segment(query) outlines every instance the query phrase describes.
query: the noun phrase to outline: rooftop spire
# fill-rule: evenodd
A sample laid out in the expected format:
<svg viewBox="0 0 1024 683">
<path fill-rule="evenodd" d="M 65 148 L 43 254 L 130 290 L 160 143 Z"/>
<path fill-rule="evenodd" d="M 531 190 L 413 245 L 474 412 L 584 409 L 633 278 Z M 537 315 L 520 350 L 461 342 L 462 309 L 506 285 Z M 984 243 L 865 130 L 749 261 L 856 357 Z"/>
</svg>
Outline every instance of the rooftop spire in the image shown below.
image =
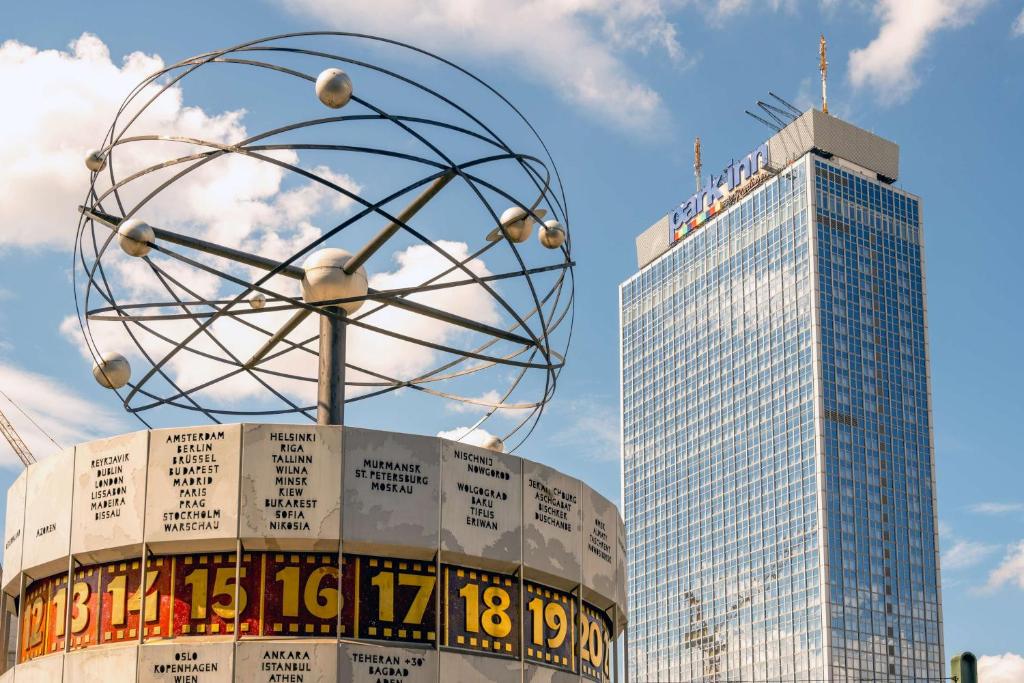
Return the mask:
<svg viewBox="0 0 1024 683">
<path fill-rule="evenodd" d="M 694 170 L 696 186 L 696 191 L 700 192 L 702 188 L 702 171 L 701 148 L 701 142 L 699 136 L 695 138 L 694 147 Z"/>
<path fill-rule="evenodd" d="M 821 90 L 822 92 L 822 111 L 827 114 L 828 113 L 827 92 L 827 74 L 828 70 L 827 51 L 827 43 L 823 34 L 821 34 L 819 47 L 820 55 Z"/>
</svg>

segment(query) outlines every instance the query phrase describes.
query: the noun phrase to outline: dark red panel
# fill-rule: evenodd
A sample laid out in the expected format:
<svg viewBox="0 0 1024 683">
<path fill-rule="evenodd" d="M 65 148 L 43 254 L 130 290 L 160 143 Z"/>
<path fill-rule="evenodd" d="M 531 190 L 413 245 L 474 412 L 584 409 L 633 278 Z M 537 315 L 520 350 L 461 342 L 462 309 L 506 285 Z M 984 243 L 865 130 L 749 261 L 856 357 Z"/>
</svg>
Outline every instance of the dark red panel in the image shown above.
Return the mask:
<svg viewBox="0 0 1024 683">
<path fill-rule="evenodd" d="M 233 636 L 235 627 L 236 595 L 236 557 L 234 553 L 212 553 L 208 554 L 174 556 L 173 607 L 173 636 Z M 253 620 L 257 614 L 260 598 L 258 591 L 258 563 L 254 566 L 250 556 L 250 563 L 243 562 L 240 572 L 243 576 L 237 591 L 237 603 L 241 610 L 240 624 L 248 624 L 248 629 L 255 629 L 259 623 Z"/>
<path fill-rule="evenodd" d="M 268 552 L 259 555 L 264 564 L 262 634 L 268 636 L 336 637 L 338 632 L 339 573 L 337 553 L 286 553 Z M 352 634 L 350 622 L 345 634 Z"/>
<path fill-rule="evenodd" d="M 100 585 L 101 565 L 79 567 L 75 570 L 71 600 L 70 627 L 70 650 L 76 650 L 92 646 L 98 643 L 100 614 Z M 64 648 L 64 629 L 54 635 L 58 649 Z"/>
</svg>

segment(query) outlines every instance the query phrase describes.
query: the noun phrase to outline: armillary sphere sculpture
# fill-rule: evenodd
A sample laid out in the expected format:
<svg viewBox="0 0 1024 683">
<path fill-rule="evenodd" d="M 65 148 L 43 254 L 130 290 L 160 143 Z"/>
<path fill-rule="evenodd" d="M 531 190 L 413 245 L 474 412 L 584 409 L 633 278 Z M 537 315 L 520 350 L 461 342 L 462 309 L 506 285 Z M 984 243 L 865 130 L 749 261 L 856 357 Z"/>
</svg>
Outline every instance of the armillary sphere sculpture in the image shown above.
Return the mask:
<svg viewBox="0 0 1024 683">
<path fill-rule="evenodd" d="M 408 45 L 368 35 L 318 32 L 275 36 L 192 57 L 163 68 L 140 83 L 125 99 L 100 146 L 85 158 L 91 180 L 77 231 L 75 274 L 79 318 L 99 384 L 117 391 L 126 409 L 148 425 L 142 414 L 164 406 L 199 412 L 214 422 L 245 415 L 297 415 L 324 424 L 343 424 L 345 404 L 389 394 L 432 396 L 454 402 L 455 411 L 479 413 L 475 427 L 501 413 L 511 427 L 491 447 L 528 436 L 555 388 L 572 328 L 573 288 L 569 225 L 560 178 L 544 143 L 516 106 L 480 79 L 441 57 Z M 233 139 L 223 132 L 204 140 L 204 131 L 152 130 L 163 103 L 209 71 L 244 90 L 257 77 L 270 80 L 244 106 L 271 122 L 265 131 Z M 201 190 L 206 203 L 243 163 L 252 175 L 271 172 L 278 182 L 275 199 L 262 196 L 239 230 L 232 228 L 239 201 L 218 210 L 183 212 Z M 258 234 L 263 211 L 287 216 L 296 205 L 304 223 Z M 497 125 L 423 81 L 437 74 Z M 327 229 L 312 228 L 304 200 L 316 196 Z M 384 54 L 417 76 L 369 62 Z M 252 410 L 238 407 L 240 397 L 252 398 Z M 527 150 L 507 142 L 508 129 Z M 397 257 L 400 272 L 387 271 Z"/>
</svg>

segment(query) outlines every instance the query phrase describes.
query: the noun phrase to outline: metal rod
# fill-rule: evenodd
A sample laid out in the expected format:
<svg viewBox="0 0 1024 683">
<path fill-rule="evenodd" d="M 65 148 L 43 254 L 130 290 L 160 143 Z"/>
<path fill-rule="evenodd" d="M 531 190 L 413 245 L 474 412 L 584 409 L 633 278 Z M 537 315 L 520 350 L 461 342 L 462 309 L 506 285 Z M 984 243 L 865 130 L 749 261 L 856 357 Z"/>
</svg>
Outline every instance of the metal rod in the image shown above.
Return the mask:
<svg viewBox="0 0 1024 683">
<path fill-rule="evenodd" d="M 277 261 L 174 232 L 151 226 L 157 239 L 200 251 L 211 255 L 228 259 L 250 266 L 269 271 L 278 270 L 279 274 L 295 279 L 301 280 L 304 276 L 304 270 L 300 267 L 292 265 L 284 266 Z M 82 206 L 79 206 L 80 212 L 114 229 L 119 225 L 122 219 L 115 216 Z"/>
<path fill-rule="evenodd" d="M 777 118 L 783 121 L 787 120 L 791 122 L 797 118 L 793 113 L 787 110 L 759 100 L 757 104 L 763 110 L 767 112 L 777 114 Z"/>
<path fill-rule="evenodd" d="M 746 114 L 757 120 L 761 123 L 767 126 L 776 132 L 780 132 L 781 128 L 778 124 L 772 123 L 761 117 L 753 113 L 748 110 L 744 110 Z"/>
<path fill-rule="evenodd" d="M 786 100 L 775 93 L 769 90 L 769 95 L 776 100 L 781 103 L 794 114 L 794 116 L 798 117 L 802 115 L 802 112 L 796 107 Z"/>
<path fill-rule="evenodd" d="M 378 250 L 429 201 L 456 175 L 453 171 L 448 171 L 437 179 L 396 217 L 396 221 L 392 221 L 354 255 L 349 259 L 343 269 L 346 274 L 351 275 L 361 266 Z"/>
<path fill-rule="evenodd" d="M 67 577 L 65 587 L 65 596 L 67 604 L 65 606 L 64 624 L 71 624 L 74 588 L 75 559 L 73 554 L 69 554 L 68 561 Z M 71 635 L 66 629 L 65 631 L 64 646 L 63 650 L 65 653 L 69 652 L 72 640 Z M 140 622 L 140 631 L 141 626 L 144 622 Z"/>
<path fill-rule="evenodd" d="M 2 650 L 0 650 L 0 673 L 6 672 L 9 667 L 7 659 L 9 637 L 9 630 L 10 620 L 8 612 L 8 606 L 9 598 L 6 593 L 0 591 L 0 644 L 2 644 Z"/>
<path fill-rule="evenodd" d="M 11 664 L 13 667 L 19 663 L 23 634 L 22 629 L 26 606 L 24 600 L 27 575 L 21 570 L 18 581 L 19 587 L 17 599 L 14 605 L 16 617 L 15 634 L 15 645 L 14 660 Z M 9 646 L 5 640 L 3 646 L 5 650 Z"/>
<path fill-rule="evenodd" d="M 406 299 L 397 297 L 378 297 L 381 303 L 403 309 L 464 328 L 510 341 L 530 347 L 534 346 L 534 341 L 526 337 L 429 306 Z M 370 289 L 368 293 L 377 294 L 376 290 Z"/>
<path fill-rule="evenodd" d="M 137 315 L 126 313 L 130 311 L 163 308 L 174 305 L 183 308 L 198 307 L 224 306 L 235 303 L 230 299 L 220 299 L 200 300 L 191 301 L 169 302 L 159 302 L 98 307 L 86 310 L 89 320 L 132 321 L 194 319 L 210 317 L 215 313 Z M 406 287 L 383 290 L 376 290 L 361 297 L 350 297 L 325 301 L 322 305 L 339 305 L 361 300 L 372 301 L 392 297 L 404 297 L 409 295 L 477 284 L 475 279 L 463 279 L 424 285 L 417 287 Z M 565 269 L 576 266 L 576 262 L 570 260 L 563 263 L 479 277 L 480 282 L 491 282 L 520 277 L 525 273 L 530 275 Z M 281 305 L 268 305 L 265 309 L 233 310 L 228 313 L 233 317 L 260 315 L 294 308 L 286 299 Z M 106 315 L 118 311 L 124 312 L 119 315 Z"/>
<path fill-rule="evenodd" d="M 762 101 L 758 100 L 756 103 L 760 109 L 781 127 L 785 127 L 787 125 L 787 121 L 781 117 L 768 105 Z"/>
<path fill-rule="evenodd" d="M 628 622 L 623 629 L 623 671 L 624 675 L 623 676 L 624 680 L 628 682 L 630 680 L 629 676 L 630 654 L 629 647 Z"/>
<path fill-rule="evenodd" d="M 330 306 L 325 308 L 328 315 L 320 315 L 319 379 L 318 384 L 317 423 L 321 425 L 342 425 L 344 421 L 346 337 L 346 322 L 344 318 L 344 311 L 341 307 Z"/>
<path fill-rule="evenodd" d="M 621 644 L 620 640 L 616 635 L 616 631 L 619 622 L 618 617 L 618 604 L 617 601 L 612 604 L 612 644 L 605 656 L 613 658 L 614 666 L 612 673 L 611 680 L 615 683 L 621 683 L 621 676 L 619 670 L 621 663 L 621 657 L 620 650 Z"/>
<path fill-rule="evenodd" d="M 244 548 L 241 538 L 236 538 L 235 559 L 235 584 L 234 588 L 235 594 L 233 626 L 232 640 L 237 642 L 240 638 L 239 629 L 241 609 L 238 609 L 239 603 L 239 594 L 243 589 L 241 585 L 242 574 L 241 573 L 241 567 Z M 237 666 L 237 647 L 232 647 L 232 663 L 233 667 Z M 239 495 L 241 495 L 241 477 L 239 480 Z"/>
<path fill-rule="evenodd" d="M 305 273 L 301 267 L 292 265 L 284 266 L 279 262 L 206 241 L 153 227 L 154 235 L 159 239 L 179 245 L 231 260 L 250 266 L 269 271 L 278 270 L 279 274 L 301 281 Z"/>
<path fill-rule="evenodd" d="M 312 312 L 308 309 L 298 309 L 286 323 L 255 352 L 245 364 L 246 369 L 254 367 L 265 357 L 289 334 L 301 324 L 301 323 Z"/>
</svg>

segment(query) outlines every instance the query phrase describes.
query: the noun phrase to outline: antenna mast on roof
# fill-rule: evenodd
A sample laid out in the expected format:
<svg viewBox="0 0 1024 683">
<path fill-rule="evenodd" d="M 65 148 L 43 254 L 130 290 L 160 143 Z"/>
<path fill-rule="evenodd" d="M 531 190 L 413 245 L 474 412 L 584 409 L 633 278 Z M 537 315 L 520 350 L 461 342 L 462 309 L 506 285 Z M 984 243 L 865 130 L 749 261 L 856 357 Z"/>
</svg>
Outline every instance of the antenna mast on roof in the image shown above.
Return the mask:
<svg viewBox="0 0 1024 683">
<path fill-rule="evenodd" d="M 701 144 L 699 136 L 695 138 L 694 147 L 694 169 L 696 188 L 697 192 L 700 192 L 702 188 L 702 171 L 701 148 Z"/>
<path fill-rule="evenodd" d="M 820 35 L 820 65 L 821 79 L 822 101 L 822 109 L 823 113 L 828 114 L 827 92 L 827 74 L 828 70 L 827 51 L 827 43 L 823 34 Z"/>
</svg>

